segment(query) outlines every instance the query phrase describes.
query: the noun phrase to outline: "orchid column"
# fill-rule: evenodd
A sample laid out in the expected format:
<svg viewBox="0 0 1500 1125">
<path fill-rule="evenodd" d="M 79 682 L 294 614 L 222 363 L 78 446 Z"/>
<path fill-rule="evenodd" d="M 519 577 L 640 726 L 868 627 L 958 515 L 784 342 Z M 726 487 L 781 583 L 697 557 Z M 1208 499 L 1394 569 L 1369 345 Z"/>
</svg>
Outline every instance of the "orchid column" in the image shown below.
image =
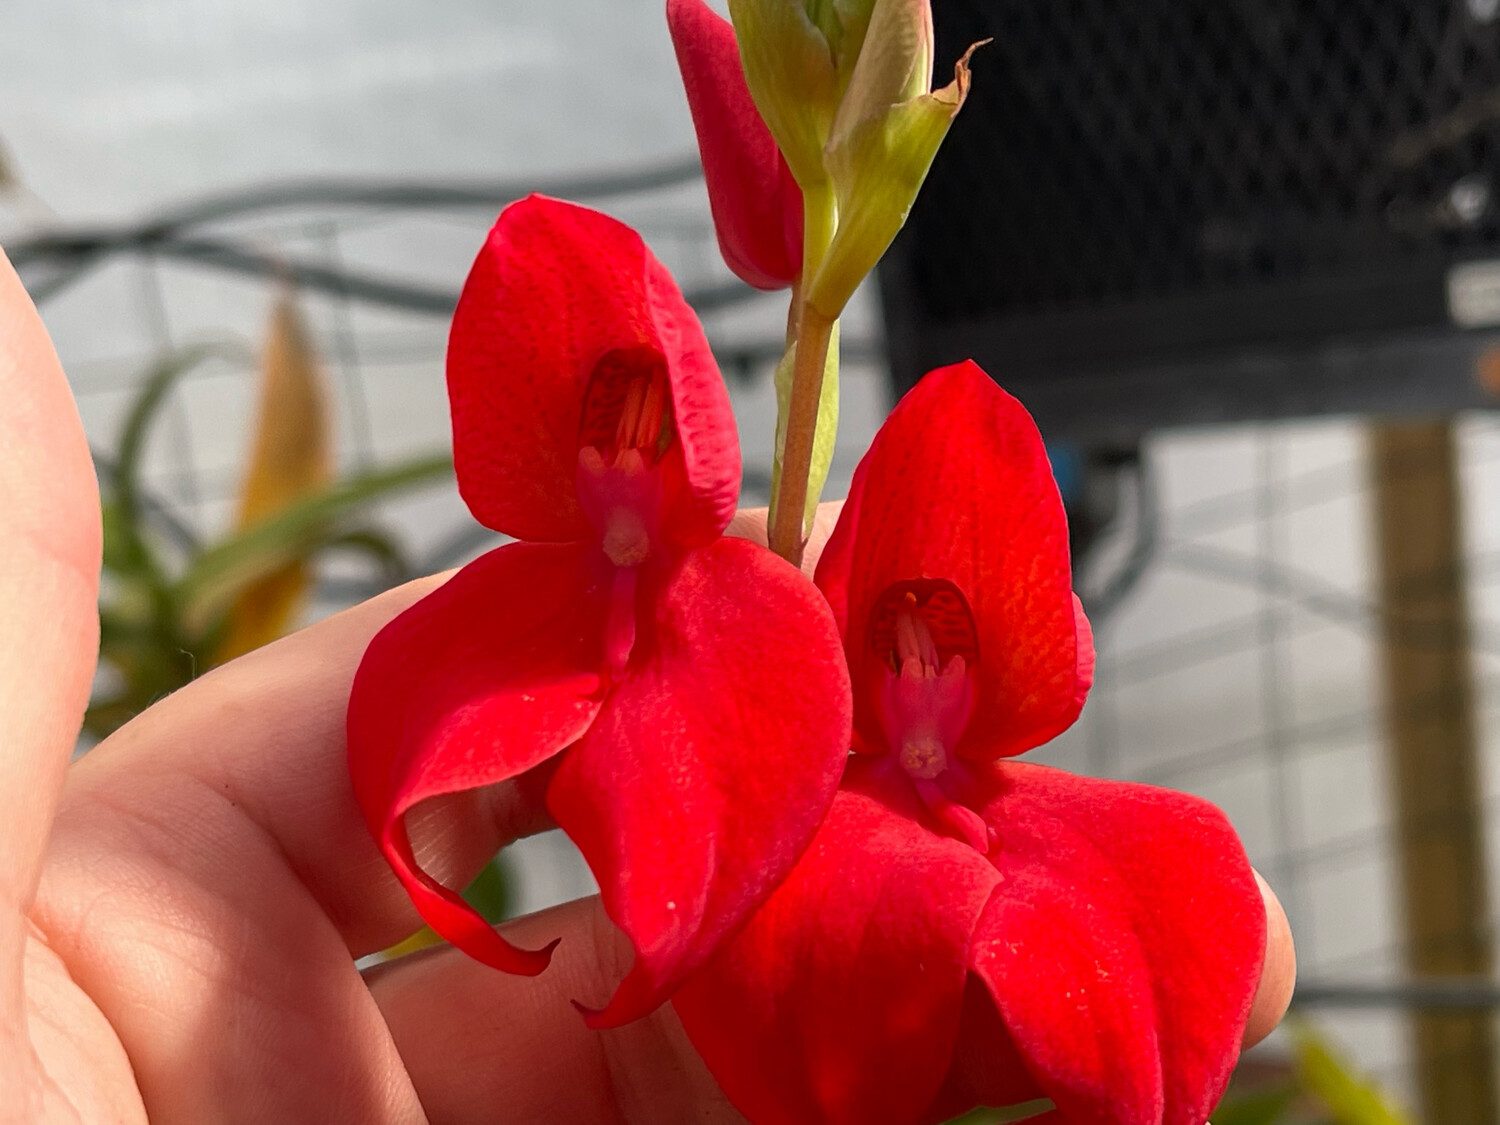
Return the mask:
<svg viewBox="0 0 1500 1125">
<path fill-rule="evenodd" d="M 968 94 L 970 50 L 957 62 L 952 82 L 933 91 L 933 21 L 928 0 L 729 0 L 733 27 L 698 0 L 668 0 L 668 17 L 695 123 L 721 249 L 730 268 L 751 285 L 770 289 L 792 286 L 786 352 L 777 370 L 778 417 L 769 532 L 772 549 L 798 563 L 832 456 L 837 419 L 838 319 L 857 286 L 874 267 L 900 229 L 954 116 Z"/>
</svg>

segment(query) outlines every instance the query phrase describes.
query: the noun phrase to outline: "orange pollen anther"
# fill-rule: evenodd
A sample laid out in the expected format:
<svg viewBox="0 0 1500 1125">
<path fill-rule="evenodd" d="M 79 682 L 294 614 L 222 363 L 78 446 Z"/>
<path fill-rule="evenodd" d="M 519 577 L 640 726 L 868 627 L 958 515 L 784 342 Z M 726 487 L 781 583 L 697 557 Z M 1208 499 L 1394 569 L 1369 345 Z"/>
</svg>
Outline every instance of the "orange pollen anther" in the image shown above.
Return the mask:
<svg viewBox="0 0 1500 1125">
<path fill-rule="evenodd" d="M 579 446 L 599 449 L 602 459 L 611 464 L 625 450 L 638 450 L 650 466 L 659 462 L 670 447 L 675 436 L 669 383 L 662 358 L 653 348 L 639 347 L 610 351 L 596 363 L 585 392 L 579 427 Z"/>
<path fill-rule="evenodd" d="M 664 437 L 670 438 L 670 418 L 665 377 L 659 371 L 647 376 L 635 378 L 630 382 L 615 435 L 616 449 L 638 449 L 654 453 Z"/>
</svg>

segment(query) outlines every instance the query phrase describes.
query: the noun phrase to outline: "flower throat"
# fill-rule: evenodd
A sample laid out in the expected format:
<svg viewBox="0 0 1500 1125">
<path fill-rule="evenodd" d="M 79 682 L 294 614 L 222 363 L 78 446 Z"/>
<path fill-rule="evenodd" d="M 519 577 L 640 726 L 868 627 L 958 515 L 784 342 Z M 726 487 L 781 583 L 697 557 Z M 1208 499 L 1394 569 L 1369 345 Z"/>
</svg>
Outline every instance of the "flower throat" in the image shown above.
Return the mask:
<svg viewBox="0 0 1500 1125">
<path fill-rule="evenodd" d="M 662 356 L 645 346 L 609 351 L 596 363 L 585 391 L 579 424 L 577 482 L 580 505 L 599 537 L 600 548 L 615 568 L 604 640 L 605 667 L 616 677 L 624 671 L 635 643 L 636 591 L 640 566 L 650 558 L 658 545 L 664 500 L 663 461 L 675 442 L 670 386 Z"/>
<path fill-rule="evenodd" d="M 579 427 L 579 448 L 595 448 L 604 462 L 612 465 L 624 451 L 637 450 L 648 467 L 658 464 L 670 448 L 675 435 L 671 405 L 671 392 L 662 358 L 654 349 L 643 347 L 610 351 L 596 363 L 585 392 Z"/>
<path fill-rule="evenodd" d="M 895 763 L 945 831 L 982 851 L 987 849 L 987 831 L 977 814 L 952 800 L 954 753 L 973 713 L 975 700 L 974 672 L 979 656 L 974 618 L 962 591 L 946 580 L 926 579 L 894 584 L 879 598 L 872 612 L 869 639 L 872 654 L 880 661 L 875 708 Z"/>
</svg>

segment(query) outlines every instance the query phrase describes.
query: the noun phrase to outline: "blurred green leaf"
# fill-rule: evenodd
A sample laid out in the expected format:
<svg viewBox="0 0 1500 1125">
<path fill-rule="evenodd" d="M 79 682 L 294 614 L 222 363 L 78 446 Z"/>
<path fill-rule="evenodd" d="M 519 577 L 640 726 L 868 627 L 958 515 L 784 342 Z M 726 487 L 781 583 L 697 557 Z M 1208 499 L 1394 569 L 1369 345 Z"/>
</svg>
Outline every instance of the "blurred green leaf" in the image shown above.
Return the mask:
<svg viewBox="0 0 1500 1125">
<path fill-rule="evenodd" d="M 135 493 L 138 506 L 139 531 L 159 533 L 162 539 L 182 552 L 193 553 L 201 548 L 201 542 L 197 532 L 176 515 L 164 501 L 137 482 Z M 113 496 L 117 469 L 112 459 L 95 447 L 90 451 L 99 480 L 101 492 L 107 500 Z"/>
<path fill-rule="evenodd" d="M 101 739 L 159 699 L 186 684 L 224 652 L 234 601 L 261 580 L 285 568 L 309 563 L 319 553 L 338 550 L 360 552 L 376 562 L 384 579 L 393 584 L 411 576 L 408 562 L 394 540 L 367 527 L 349 527 L 363 506 L 403 489 L 452 476 L 451 460 L 445 456 L 426 458 L 326 485 L 314 494 L 258 516 L 226 540 L 204 549 L 198 537 L 142 486 L 138 477 L 152 425 L 177 381 L 205 360 L 218 356 L 240 364 L 247 357 L 232 343 L 212 342 L 181 349 L 161 358 L 146 374 L 123 422 L 116 457 L 96 456 L 103 504 L 104 578 L 101 589 L 100 680 L 84 721 L 89 733 Z M 271 359 L 278 334 L 274 329 L 268 364 L 286 369 L 310 358 L 303 353 Z M 290 394 L 282 405 L 294 416 L 301 414 L 307 395 Z M 297 445 L 299 425 L 276 427 Z M 295 348 L 298 343 L 282 330 L 279 344 Z"/>
<path fill-rule="evenodd" d="M 1211 1117 L 1212 1125 L 1275 1125 L 1280 1122 L 1297 1099 L 1300 1092 L 1295 1085 L 1288 1084 L 1266 1089 L 1257 1090 L 1241 1095 L 1228 1097 L 1216 1108 Z"/>
<path fill-rule="evenodd" d="M 205 551 L 192 562 L 174 589 L 173 600 L 189 634 L 203 630 L 221 616 L 245 587 L 291 564 L 308 558 L 345 534 L 337 524 L 369 503 L 408 488 L 430 483 L 452 475 L 452 461 L 447 455 L 418 460 L 349 477 L 258 522 Z"/>
<path fill-rule="evenodd" d="M 514 898 L 512 884 L 513 880 L 505 857 L 502 853 L 486 865 L 463 893 L 463 898 L 491 924 L 498 923 L 511 916 Z"/>
<path fill-rule="evenodd" d="M 128 513 L 134 514 L 139 468 L 150 426 L 168 394 L 181 377 L 209 358 L 229 356 L 234 350 L 226 343 L 204 343 L 184 348 L 164 356 L 148 373 L 123 425 L 114 464 L 114 492 Z"/>
<path fill-rule="evenodd" d="M 225 354 L 228 349 L 223 343 L 208 343 L 185 348 L 162 357 L 147 373 L 122 425 L 116 459 L 100 463 L 104 569 L 133 581 L 165 589 L 167 583 L 162 563 L 148 538 L 139 489 L 139 469 L 151 425 L 177 380 L 210 357 Z"/>
<path fill-rule="evenodd" d="M 132 513 L 110 492 L 104 490 L 101 505 L 103 540 L 102 566 L 105 570 L 135 581 L 150 580 L 161 575 L 161 567 L 155 553 L 151 551 L 138 519 L 132 519 Z"/>
<path fill-rule="evenodd" d="M 1358 1078 L 1350 1066 L 1312 1026 L 1301 1020 L 1289 1022 L 1293 1041 L 1297 1075 L 1304 1088 L 1326 1107 L 1336 1125 L 1414 1125 L 1412 1119 L 1392 1105 L 1375 1086 Z"/>
<path fill-rule="evenodd" d="M 409 580 L 416 576 L 406 555 L 392 538 L 372 529 L 366 528 L 345 532 L 329 539 L 325 546 L 326 551 L 350 551 L 364 555 L 379 565 L 383 580 L 392 585 Z"/>
</svg>

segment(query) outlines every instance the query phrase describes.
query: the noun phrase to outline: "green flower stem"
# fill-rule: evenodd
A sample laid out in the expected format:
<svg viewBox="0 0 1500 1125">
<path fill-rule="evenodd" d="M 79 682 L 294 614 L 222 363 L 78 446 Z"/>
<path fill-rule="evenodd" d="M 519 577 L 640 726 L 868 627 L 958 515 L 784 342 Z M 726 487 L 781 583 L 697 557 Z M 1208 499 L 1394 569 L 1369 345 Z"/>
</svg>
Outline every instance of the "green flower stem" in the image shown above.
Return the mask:
<svg viewBox="0 0 1500 1125">
<path fill-rule="evenodd" d="M 833 242 L 838 222 L 837 200 L 830 180 L 803 186 L 804 208 L 803 262 L 801 276 L 794 287 L 788 325 L 789 339 L 797 342 L 777 492 L 771 497 L 768 536 L 771 549 L 799 567 L 805 546 L 803 514 L 806 510 L 822 392 L 830 344 L 837 316 L 825 317 L 806 300 L 807 282 L 816 275 Z"/>
<path fill-rule="evenodd" d="M 804 519 L 824 375 L 835 318 L 826 317 L 811 304 L 804 301 L 799 319 L 792 391 L 788 415 L 784 456 L 769 537 L 770 548 L 796 566 L 800 566 L 804 549 Z"/>
</svg>

